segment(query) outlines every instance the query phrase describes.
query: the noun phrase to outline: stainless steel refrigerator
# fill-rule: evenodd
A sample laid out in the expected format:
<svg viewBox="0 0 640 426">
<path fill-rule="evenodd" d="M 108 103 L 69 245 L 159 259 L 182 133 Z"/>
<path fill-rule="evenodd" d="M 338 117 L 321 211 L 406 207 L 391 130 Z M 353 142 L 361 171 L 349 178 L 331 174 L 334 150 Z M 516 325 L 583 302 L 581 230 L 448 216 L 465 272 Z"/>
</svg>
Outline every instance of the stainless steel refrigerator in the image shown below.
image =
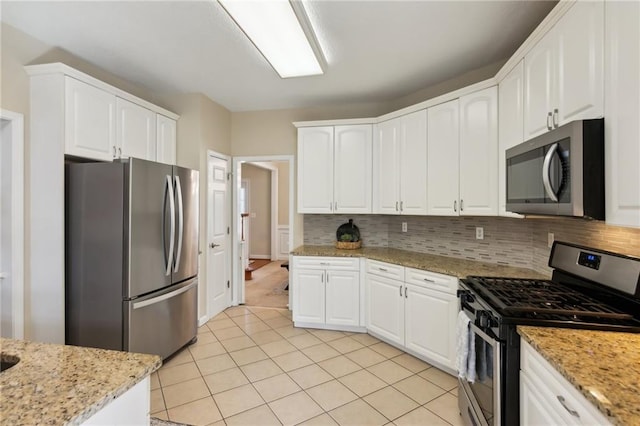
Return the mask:
<svg viewBox="0 0 640 426">
<path fill-rule="evenodd" d="M 138 159 L 109 163 L 66 164 L 66 344 L 156 354 L 166 358 L 194 339 L 197 332 L 197 314 L 199 187 L 197 171 Z"/>
</svg>

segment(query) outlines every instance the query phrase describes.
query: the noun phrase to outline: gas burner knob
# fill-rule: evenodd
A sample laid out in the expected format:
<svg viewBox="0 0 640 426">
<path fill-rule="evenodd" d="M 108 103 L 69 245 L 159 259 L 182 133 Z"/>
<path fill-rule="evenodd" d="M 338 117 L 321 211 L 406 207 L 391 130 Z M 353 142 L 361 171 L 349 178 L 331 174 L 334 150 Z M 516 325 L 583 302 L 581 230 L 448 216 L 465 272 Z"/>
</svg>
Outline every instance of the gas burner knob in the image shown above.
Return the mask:
<svg viewBox="0 0 640 426">
<path fill-rule="evenodd" d="M 458 289 L 457 294 L 460 298 L 461 302 L 467 303 L 471 303 L 475 302 L 475 298 L 471 293 L 470 291 L 466 290 L 459 290 Z"/>
</svg>

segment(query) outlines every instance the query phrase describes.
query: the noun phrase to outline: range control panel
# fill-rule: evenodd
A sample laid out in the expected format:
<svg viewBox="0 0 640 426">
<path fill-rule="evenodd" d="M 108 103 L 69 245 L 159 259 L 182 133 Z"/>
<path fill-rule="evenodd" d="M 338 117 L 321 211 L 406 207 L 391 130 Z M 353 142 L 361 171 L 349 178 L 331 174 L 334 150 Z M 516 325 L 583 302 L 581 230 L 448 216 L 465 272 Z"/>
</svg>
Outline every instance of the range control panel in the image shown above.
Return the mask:
<svg viewBox="0 0 640 426">
<path fill-rule="evenodd" d="M 600 266 L 601 256 L 594 254 L 586 252 L 581 251 L 578 258 L 578 264 L 592 269 L 598 270 Z"/>
</svg>

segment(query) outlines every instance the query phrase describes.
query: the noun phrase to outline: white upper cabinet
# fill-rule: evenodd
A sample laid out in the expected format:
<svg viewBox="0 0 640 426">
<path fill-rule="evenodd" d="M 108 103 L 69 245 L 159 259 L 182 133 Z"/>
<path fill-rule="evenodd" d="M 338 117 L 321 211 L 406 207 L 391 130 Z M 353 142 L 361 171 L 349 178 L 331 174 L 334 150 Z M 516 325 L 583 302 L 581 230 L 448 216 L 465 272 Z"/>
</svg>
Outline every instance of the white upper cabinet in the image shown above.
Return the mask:
<svg viewBox="0 0 640 426">
<path fill-rule="evenodd" d="M 607 224 L 640 228 L 640 142 L 640 24 L 640 3 L 636 1 L 626 2 L 611 1 L 605 3 L 606 10 L 605 37 L 606 46 L 605 75 L 605 146 L 606 220 Z"/>
<path fill-rule="evenodd" d="M 373 212 L 381 214 L 399 214 L 400 184 L 400 143 L 399 139 L 401 124 L 399 118 L 379 123 L 376 127 L 376 134 L 374 139 L 373 168 Z"/>
<path fill-rule="evenodd" d="M 333 142 L 334 132 L 333 126 L 298 128 L 298 213 L 333 213 L 333 154 L 334 146 Z"/>
<path fill-rule="evenodd" d="M 156 161 L 167 164 L 174 165 L 176 164 L 176 144 L 177 136 L 176 121 L 161 114 L 156 114 L 156 120 L 157 130 Z"/>
<path fill-rule="evenodd" d="M 298 128 L 298 213 L 371 213 L 372 125 L 362 125 L 311 127 Z"/>
<path fill-rule="evenodd" d="M 505 154 L 506 150 L 524 141 L 523 136 L 524 127 L 523 120 L 524 115 L 523 106 L 523 80 L 524 74 L 523 65 L 523 61 L 520 61 L 499 84 L 498 89 L 498 193 L 498 215 L 502 216 L 517 217 L 523 217 L 517 214 L 506 211 L 506 158 Z"/>
<path fill-rule="evenodd" d="M 116 96 L 71 77 L 65 76 L 64 80 L 65 92 L 64 114 L 65 119 L 65 153 L 74 156 L 107 161 L 111 161 L 115 155 L 116 133 Z"/>
<path fill-rule="evenodd" d="M 428 190 L 427 196 L 428 200 L 428 215 L 458 216 L 459 172 L 459 103 L 457 99 L 427 109 L 428 121 L 427 125 L 428 133 L 427 176 Z"/>
<path fill-rule="evenodd" d="M 373 172 L 373 213 L 388 214 L 399 214 L 424 215 L 427 211 L 427 168 L 427 114 L 425 109 L 410 114 L 378 124 L 374 141 Z"/>
<path fill-rule="evenodd" d="M 497 92 L 496 86 L 463 96 L 459 99 L 460 119 L 460 215 L 482 216 L 497 215 L 498 199 L 497 189 L 498 175 L 498 170 Z"/>
<path fill-rule="evenodd" d="M 351 125 L 349 126 L 336 126 L 334 130 L 334 213 L 371 213 L 372 195 L 372 125 Z"/>
<path fill-rule="evenodd" d="M 524 140 L 529 139 L 573 120 L 603 117 L 603 47 L 604 25 L 604 3 L 597 1 L 578 1 L 524 58 Z"/>
<path fill-rule="evenodd" d="M 136 158 L 156 161 L 156 113 L 148 109 L 123 99 L 117 97 L 116 102 L 117 120 L 117 144 L 118 157 L 123 158 L 135 157 Z"/>
</svg>

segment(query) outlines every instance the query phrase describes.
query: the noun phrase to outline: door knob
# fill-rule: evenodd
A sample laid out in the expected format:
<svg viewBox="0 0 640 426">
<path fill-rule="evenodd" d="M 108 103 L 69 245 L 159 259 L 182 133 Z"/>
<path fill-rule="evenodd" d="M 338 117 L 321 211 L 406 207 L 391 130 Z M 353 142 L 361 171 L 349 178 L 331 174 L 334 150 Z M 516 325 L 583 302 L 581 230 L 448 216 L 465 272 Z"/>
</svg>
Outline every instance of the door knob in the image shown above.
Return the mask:
<svg viewBox="0 0 640 426">
<path fill-rule="evenodd" d="M 220 246 L 220 245 L 214 243 L 210 243 L 210 248 L 214 248 Z"/>
</svg>

